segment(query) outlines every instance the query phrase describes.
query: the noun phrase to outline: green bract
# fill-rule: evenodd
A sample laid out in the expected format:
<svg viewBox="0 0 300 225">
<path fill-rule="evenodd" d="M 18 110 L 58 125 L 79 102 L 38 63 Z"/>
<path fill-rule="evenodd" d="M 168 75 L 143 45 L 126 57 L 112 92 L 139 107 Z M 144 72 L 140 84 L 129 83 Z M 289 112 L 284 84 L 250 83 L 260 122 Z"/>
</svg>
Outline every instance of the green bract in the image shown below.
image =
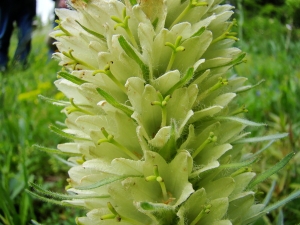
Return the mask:
<svg viewBox="0 0 300 225">
<path fill-rule="evenodd" d="M 63 68 L 55 85 L 70 101 L 58 101 L 53 103 L 63 106 L 67 118 L 65 122 L 66 128 L 50 127 L 53 131 L 73 141 L 58 145 L 58 150 L 71 156 L 69 160 L 73 166 L 70 168 L 67 190 L 71 195 L 52 194 L 32 184 L 39 194 L 52 196 L 53 202 L 64 205 L 82 206 L 88 210 L 87 216 L 76 218 L 77 224 L 119 224 L 214 225 L 245 224 L 253 222 L 269 210 L 265 205 L 256 203 L 254 187 L 288 162 L 292 155 L 288 155 L 283 161 L 265 174 L 258 176 L 251 170 L 251 164 L 256 162 L 257 156 L 243 151 L 244 143 L 284 138 L 285 134 L 256 138 L 248 138 L 249 134 L 244 131 L 247 126 L 264 126 L 242 118 L 243 112 L 247 111 L 244 106 L 238 106 L 231 101 L 240 93 L 253 87 L 244 85 L 246 78 L 240 77 L 226 78 L 227 70 L 244 61 L 245 54 L 239 49 L 231 46 L 237 40 L 235 32 L 230 31 L 237 21 L 228 21 L 233 14 L 231 5 L 220 5 L 221 0 L 208 0 L 204 1 L 190 0 L 88 0 L 70 0 L 71 9 L 60 9 L 56 11 L 59 18 L 58 29 L 51 34 L 57 41 L 59 52 L 54 54 Z M 42 150 L 57 153 L 57 150 L 36 146 Z"/>
</svg>

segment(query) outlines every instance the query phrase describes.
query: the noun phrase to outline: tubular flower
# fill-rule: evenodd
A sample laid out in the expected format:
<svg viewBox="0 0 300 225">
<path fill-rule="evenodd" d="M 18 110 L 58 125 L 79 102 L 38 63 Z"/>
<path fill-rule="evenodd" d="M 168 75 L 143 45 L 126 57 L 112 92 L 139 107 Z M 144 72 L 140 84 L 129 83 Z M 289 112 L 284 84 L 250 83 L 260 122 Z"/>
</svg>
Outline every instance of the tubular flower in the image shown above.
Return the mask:
<svg viewBox="0 0 300 225">
<path fill-rule="evenodd" d="M 70 155 L 69 161 L 72 166 L 69 171 L 67 190 L 70 194 L 63 197 L 61 204 L 82 207 L 87 210 L 87 214 L 76 218 L 77 224 L 137 224 L 190 224 L 213 225 L 246 224 L 254 221 L 266 213 L 266 206 L 255 202 L 255 186 L 267 177 L 257 176 L 251 169 L 251 165 L 256 162 L 257 156 L 243 151 L 244 143 L 274 139 L 285 136 L 285 134 L 250 139 L 244 129 L 249 126 L 264 126 L 243 118 L 243 112 L 247 111 L 245 106 L 239 107 L 232 101 L 241 92 L 254 87 L 249 85 L 244 85 L 246 78 L 236 76 L 227 78 L 227 71 L 234 66 L 243 62 L 245 55 L 241 50 L 232 46 L 237 39 L 232 27 L 236 25 L 236 21 L 231 19 L 233 6 L 225 4 L 220 6 L 221 0 L 84 0 L 69 0 L 70 9 L 57 9 L 56 12 L 59 17 L 58 26 L 51 35 L 57 40 L 56 44 L 59 50 L 54 56 L 63 68 L 54 84 L 70 101 L 53 101 L 64 107 L 63 111 L 66 115 L 65 127 L 61 128 L 52 126 L 52 130 L 73 141 L 58 145 L 56 152 Z M 288 156 L 283 164 L 292 157 Z"/>
</svg>

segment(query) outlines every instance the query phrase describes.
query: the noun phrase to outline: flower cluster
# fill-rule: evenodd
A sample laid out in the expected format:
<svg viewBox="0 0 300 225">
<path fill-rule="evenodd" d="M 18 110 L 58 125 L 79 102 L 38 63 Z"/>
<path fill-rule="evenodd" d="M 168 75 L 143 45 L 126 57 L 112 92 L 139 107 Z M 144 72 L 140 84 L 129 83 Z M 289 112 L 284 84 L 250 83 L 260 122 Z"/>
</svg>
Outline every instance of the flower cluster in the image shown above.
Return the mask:
<svg viewBox="0 0 300 225">
<path fill-rule="evenodd" d="M 256 204 L 254 186 L 265 178 L 254 179 L 256 174 L 251 171 L 251 164 L 255 162 L 257 155 L 243 153 L 244 143 L 255 141 L 244 129 L 248 126 L 264 126 L 244 119 L 242 114 L 247 111 L 245 106 L 239 106 L 232 101 L 239 93 L 253 87 L 245 84 L 246 78 L 236 76 L 227 78 L 228 70 L 238 64 L 244 62 L 245 53 L 231 45 L 237 40 L 236 33 L 231 30 L 236 24 L 236 20 L 230 20 L 233 13 L 231 5 L 221 5 L 222 0 L 122 0 L 69 0 L 70 9 L 58 9 L 56 12 L 59 17 L 57 28 L 51 35 L 57 40 L 56 44 L 59 50 L 54 56 L 63 68 L 58 74 L 59 78 L 54 84 L 70 100 L 53 102 L 64 107 L 63 111 L 66 115 L 65 128 L 51 126 L 52 130 L 73 141 L 57 145 L 59 151 L 70 156 L 69 161 L 73 165 L 69 171 L 67 190 L 71 195 L 58 196 L 63 199 L 62 204 L 84 207 L 88 212 L 86 216 L 76 218 L 77 224 L 169 224 L 212 225 L 245 224 L 252 222 L 265 213 L 263 204 Z"/>
</svg>

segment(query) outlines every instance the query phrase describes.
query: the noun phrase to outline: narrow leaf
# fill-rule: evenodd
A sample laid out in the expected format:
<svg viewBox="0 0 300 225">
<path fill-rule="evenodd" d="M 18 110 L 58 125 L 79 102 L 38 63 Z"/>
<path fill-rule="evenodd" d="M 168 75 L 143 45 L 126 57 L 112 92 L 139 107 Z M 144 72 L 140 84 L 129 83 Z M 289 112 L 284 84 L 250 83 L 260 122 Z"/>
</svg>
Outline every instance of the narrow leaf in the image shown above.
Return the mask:
<svg viewBox="0 0 300 225">
<path fill-rule="evenodd" d="M 300 190 L 297 190 L 292 193 L 287 197 L 286 198 L 279 201 L 265 208 L 264 211 L 265 213 L 269 213 L 269 212 L 274 210 L 286 204 L 292 200 L 300 196 Z"/>
<path fill-rule="evenodd" d="M 220 165 L 219 168 L 238 168 L 245 167 L 254 163 L 257 159 L 258 158 L 254 158 L 254 159 L 249 160 L 236 163 L 224 164 Z"/>
<path fill-rule="evenodd" d="M 50 103 L 54 105 L 61 106 L 65 106 L 70 105 L 70 102 L 68 101 L 64 101 L 53 99 L 40 95 L 37 96 L 40 98 L 40 99 Z"/>
<path fill-rule="evenodd" d="M 36 198 L 45 202 L 49 202 L 49 203 L 58 205 L 63 206 L 65 206 L 77 208 L 83 208 L 82 206 L 74 205 L 61 201 L 52 199 L 45 197 L 39 195 L 26 189 L 25 191 L 29 194 L 35 198 Z"/>
<path fill-rule="evenodd" d="M 268 192 L 262 203 L 263 204 L 266 206 L 270 201 L 272 197 L 272 195 L 276 185 L 276 181 L 274 180 L 272 183 L 271 187 Z"/>
<path fill-rule="evenodd" d="M 237 117 L 217 117 L 217 119 L 224 120 L 228 120 L 238 122 L 245 125 L 250 126 L 266 126 L 266 124 L 258 123 L 251 121 L 241 118 Z"/>
<path fill-rule="evenodd" d="M 68 80 L 73 83 L 79 85 L 86 83 L 88 82 L 86 81 L 85 81 L 73 75 L 66 72 L 61 71 L 61 72 L 58 73 L 59 76 L 65 78 L 67 80 Z"/>
<path fill-rule="evenodd" d="M 43 146 L 41 146 L 34 144 L 33 147 L 38 150 L 49 153 L 54 154 L 62 155 L 73 156 L 81 156 L 81 154 L 71 153 L 63 152 L 59 150 L 45 147 Z"/>
<path fill-rule="evenodd" d="M 103 41 L 106 42 L 106 38 L 101 34 L 98 33 L 94 31 L 89 29 L 81 24 L 76 20 L 75 21 L 76 23 L 81 26 L 81 28 L 85 30 L 87 32 L 98 38 Z"/>
<path fill-rule="evenodd" d="M 247 188 L 250 189 L 251 189 L 256 185 L 262 182 L 269 177 L 280 170 L 281 169 L 290 161 L 295 154 L 294 152 L 293 152 L 289 154 L 274 166 L 264 172 L 260 174 L 251 182 L 250 183 Z"/>
<path fill-rule="evenodd" d="M 126 106 L 120 103 L 116 100 L 109 94 L 102 89 L 101 88 L 97 88 L 98 93 L 110 104 L 116 108 L 121 110 L 122 111 L 127 115 L 130 117 L 133 113 L 133 110 Z"/>
<path fill-rule="evenodd" d="M 250 138 L 243 139 L 233 143 L 234 144 L 251 143 L 266 141 L 279 139 L 288 136 L 288 133 L 280 133 L 282 134 L 278 134 L 266 136 Z"/>
<path fill-rule="evenodd" d="M 81 190 L 88 190 L 97 188 L 114 182 L 116 181 L 123 180 L 129 177 L 142 177 L 144 176 L 132 175 L 125 175 L 123 176 L 119 176 L 109 177 L 105 179 L 101 180 L 98 182 L 88 185 L 84 186 L 80 186 L 76 187 L 76 189 Z"/>
<path fill-rule="evenodd" d="M 196 32 L 190 37 L 193 37 L 200 36 L 205 30 L 206 29 L 204 26 L 202 27 Z"/>
<path fill-rule="evenodd" d="M 140 58 L 132 48 L 123 36 L 120 36 L 118 39 L 120 45 L 128 56 L 132 59 L 139 65 L 141 69 L 143 74 L 143 78 L 145 79 L 146 83 L 149 83 L 149 72 L 150 74 L 149 68 Z"/>
<path fill-rule="evenodd" d="M 261 81 L 254 85 L 251 85 L 243 86 L 235 90 L 235 93 L 241 93 L 249 90 L 258 86 L 266 80 L 261 80 Z"/>
<path fill-rule="evenodd" d="M 44 189 L 38 185 L 32 182 L 29 182 L 29 185 L 33 188 L 39 193 L 42 195 L 49 196 L 56 199 L 64 200 L 81 199 L 98 198 L 106 198 L 111 197 L 108 195 L 102 195 L 104 196 L 96 195 L 83 195 L 85 194 L 75 195 L 63 194 L 57 193 L 50 191 Z"/>
<path fill-rule="evenodd" d="M 59 128 L 53 125 L 50 125 L 49 128 L 51 131 L 57 134 L 62 137 L 72 140 L 80 140 L 89 141 L 89 139 L 77 137 L 73 135 L 67 133 L 63 131 Z"/>
<path fill-rule="evenodd" d="M 194 68 L 192 67 L 193 68 L 189 68 L 185 75 L 172 87 L 167 91 L 165 95 L 166 95 L 166 96 L 171 94 L 177 89 L 183 86 L 191 80 L 194 74 Z"/>
</svg>

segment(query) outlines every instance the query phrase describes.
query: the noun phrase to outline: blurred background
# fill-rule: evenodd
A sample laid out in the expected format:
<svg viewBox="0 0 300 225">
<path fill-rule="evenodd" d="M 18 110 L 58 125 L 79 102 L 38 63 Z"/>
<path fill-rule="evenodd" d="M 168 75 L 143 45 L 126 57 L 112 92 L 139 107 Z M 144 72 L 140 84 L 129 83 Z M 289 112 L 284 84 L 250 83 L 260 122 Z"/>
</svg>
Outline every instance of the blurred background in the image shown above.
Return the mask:
<svg viewBox="0 0 300 225">
<path fill-rule="evenodd" d="M 63 99 L 62 95 L 57 91 L 53 83 L 56 79 L 56 74 L 60 69 L 56 62 L 49 58 L 48 35 L 53 27 L 53 12 L 54 2 L 50 0 L 37 0 L 37 15 L 34 21 L 34 30 L 32 34 L 32 46 L 26 69 L 9 66 L 5 73 L 0 73 L 0 167 L 1 171 L 0 180 L 0 224 L 20 225 L 35 224 L 31 219 L 42 224 L 61 224 L 65 225 L 74 224 L 74 219 L 76 215 L 84 214 L 76 209 L 65 208 L 36 200 L 24 192 L 29 181 L 39 184 L 44 188 L 57 192 L 63 192 L 66 185 L 68 167 L 65 163 L 65 158 L 51 155 L 34 149 L 33 144 L 55 148 L 57 144 L 67 141 L 48 130 L 49 125 L 64 122 L 65 116 L 60 113 L 61 108 L 46 102 L 37 96 L 41 95 L 56 99 Z M 290 133 L 287 138 L 272 143 L 261 143 L 245 147 L 254 153 L 266 147 L 259 162 L 252 169 L 258 173 L 267 169 L 279 161 L 291 151 L 296 151 L 296 155 L 285 168 L 261 184 L 256 195 L 258 201 L 263 201 L 269 191 L 273 195 L 270 203 L 282 199 L 294 190 L 300 188 L 300 157 L 299 152 L 300 138 L 300 106 L 299 102 L 300 86 L 300 0 L 231 0 L 226 2 L 235 5 L 235 16 L 239 25 L 235 28 L 239 35 L 239 40 L 235 45 L 247 53 L 247 62 L 239 65 L 230 72 L 229 77 L 237 75 L 247 77 L 249 86 L 266 80 L 251 91 L 239 94 L 238 104 L 247 106 L 248 112 L 245 116 L 251 120 L 268 124 L 266 128 L 251 131 L 253 135 L 262 135 L 280 133 Z M 278 210 L 269 214 L 255 224 L 283 224 L 292 225 L 300 223 L 300 200 L 296 199 Z M 9 56 L 13 55 L 18 42 L 17 35 L 19 30 L 15 29 L 11 39 L 11 46 L 9 50 Z"/>
</svg>

